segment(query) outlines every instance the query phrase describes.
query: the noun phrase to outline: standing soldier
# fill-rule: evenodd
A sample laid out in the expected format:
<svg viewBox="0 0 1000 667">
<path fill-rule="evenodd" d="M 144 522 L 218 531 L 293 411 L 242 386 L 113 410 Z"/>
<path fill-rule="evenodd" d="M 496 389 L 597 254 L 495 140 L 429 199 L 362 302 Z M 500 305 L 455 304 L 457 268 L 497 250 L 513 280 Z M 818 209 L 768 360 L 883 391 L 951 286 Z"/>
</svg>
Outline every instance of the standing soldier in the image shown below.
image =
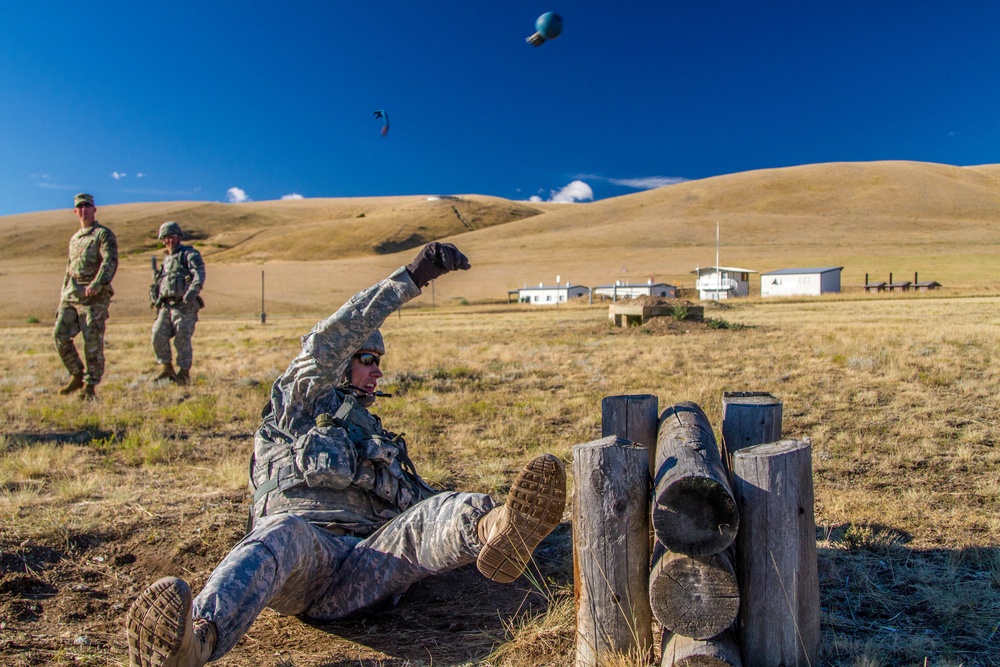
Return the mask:
<svg viewBox="0 0 1000 667">
<path fill-rule="evenodd" d="M 198 318 L 198 310 L 205 305 L 200 295 L 205 281 L 205 269 L 203 260 L 198 250 L 182 243 L 182 230 L 177 222 L 171 221 L 160 225 L 158 237 L 166 247 L 166 256 L 151 288 L 151 298 L 158 311 L 152 330 L 152 347 L 158 363 L 163 367 L 156 380 L 168 380 L 181 385 L 189 384 L 192 361 L 191 341 Z M 173 337 L 176 352 L 177 370 L 172 365 L 170 342 Z"/>
<path fill-rule="evenodd" d="M 80 230 L 75 233 L 69 243 L 68 264 L 61 291 L 61 298 L 53 334 L 56 348 L 72 379 L 58 393 L 66 395 L 83 388 L 81 398 L 90 400 L 96 398 L 94 388 L 101 380 L 105 364 L 103 341 L 109 305 L 113 292 L 111 282 L 118 267 L 118 251 L 116 237 L 111 230 L 97 222 L 93 195 L 81 193 L 74 196 L 74 211 L 80 222 Z M 78 333 L 82 333 L 86 363 L 86 372 L 72 340 Z"/>
</svg>

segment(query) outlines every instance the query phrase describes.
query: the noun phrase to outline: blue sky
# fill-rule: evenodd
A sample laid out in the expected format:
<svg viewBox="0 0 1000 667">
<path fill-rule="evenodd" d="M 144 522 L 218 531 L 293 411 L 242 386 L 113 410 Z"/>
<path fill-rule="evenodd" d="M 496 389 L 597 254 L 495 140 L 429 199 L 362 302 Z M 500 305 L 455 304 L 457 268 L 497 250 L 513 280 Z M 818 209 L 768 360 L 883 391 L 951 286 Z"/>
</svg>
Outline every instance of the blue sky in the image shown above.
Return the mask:
<svg viewBox="0 0 1000 667">
<path fill-rule="evenodd" d="M 682 179 L 818 162 L 899 159 L 966 165 L 1000 162 L 1000 3 L 993 1 L 668 0 L 616 2 L 438 1 L 157 1 L 141 2 L 6 2 L 0 8 L 0 215 L 68 207 L 75 192 L 89 191 L 101 205 L 138 201 L 276 199 L 286 196 L 323 197 L 477 193 L 516 199 L 603 199 Z M 563 15 L 563 35 L 536 48 L 524 42 L 545 10 Z M 392 128 L 383 139 L 375 109 L 388 111 Z"/>
</svg>

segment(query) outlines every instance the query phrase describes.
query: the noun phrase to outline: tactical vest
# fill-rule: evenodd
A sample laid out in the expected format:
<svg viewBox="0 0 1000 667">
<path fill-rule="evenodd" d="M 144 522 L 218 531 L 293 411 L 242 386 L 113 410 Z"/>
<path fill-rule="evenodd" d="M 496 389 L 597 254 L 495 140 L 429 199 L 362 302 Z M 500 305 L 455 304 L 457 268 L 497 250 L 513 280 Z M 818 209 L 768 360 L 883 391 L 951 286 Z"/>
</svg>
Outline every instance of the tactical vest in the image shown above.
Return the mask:
<svg viewBox="0 0 1000 667">
<path fill-rule="evenodd" d="M 155 305 L 176 303 L 182 300 L 192 279 L 188 256 L 193 249 L 189 246 L 180 245 L 176 252 L 165 255 L 162 266 L 156 273 L 154 281 L 150 286 L 149 294 L 151 302 Z M 200 307 L 204 307 L 204 303 L 199 294 L 196 299 Z"/>
<path fill-rule="evenodd" d="M 382 428 L 380 419 L 360 406 L 353 395 L 336 390 L 342 404 L 334 415 L 319 415 L 314 427 L 302 436 L 295 437 L 278 428 L 268 405 L 264 421 L 255 435 L 255 453 L 250 462 L 250 484 L 253 496 L 248 532 L 255 518 L 283 513 L 294 514 L 335 532 L 365 537 L 415 503 L 438 492 L 420 478 L 408 456 L 404 438 Z M 258 465 L 256 453 L 262 449 L 270 453 L 268 463 Z"/>
</svg>

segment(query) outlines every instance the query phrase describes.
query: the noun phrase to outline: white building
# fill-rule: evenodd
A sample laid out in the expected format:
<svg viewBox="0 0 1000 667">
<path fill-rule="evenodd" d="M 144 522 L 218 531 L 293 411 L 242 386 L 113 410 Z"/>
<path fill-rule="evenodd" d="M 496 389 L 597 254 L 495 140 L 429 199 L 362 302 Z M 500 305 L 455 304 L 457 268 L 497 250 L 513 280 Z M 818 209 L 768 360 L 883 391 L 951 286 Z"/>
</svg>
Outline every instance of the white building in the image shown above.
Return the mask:
<svg viewBox="0 0 1000 667">
<path fill-rule="evenodd" d="M 749 295 L 749 274 L 757 272 L 749 269 L 730 267 L 712 266 L 714 267 L 697 268 L 691 272 L 697 275 L 695 287 L 699 292 L 699 300 L 723 300 L 735 297 L 744 297 Z"/>
<path fill-rule="evenodd" d="M 668 298 L 676 298 L 676 287 L 665 283 L 654 283 L 651 278 L 647 283 L 629 284 L 618 281 L 612 285 L 603 285 L 592 288 L 593 295 L 615 300 L 633 298 L 645 296 L 652 296 Z"/>
<path fill-rule="evenodd" d="M 582 297 L 590 293 L 590 289 L 586 286 L 572 285 L 567 281 L 565 285 L 557 284 L 553 286 L 545 286 L 542 282 L 536 287 L 524 287 L 520 289 L 508 291 L 508 303 L 516 293 L 518 303 L 529 303 L 535 305 L 556 305 L 566 302 L 570 299 Z"/>
<path fill-rule="evenodd" d="M 789 268 L 768 272 L 761 275 L 761 297 L 778 296 L 817 296 L 827 293 L 839 293 L 841 289 L 841 273 L 844 267 L 826 267 L 822 268 Z"/>
</svg>

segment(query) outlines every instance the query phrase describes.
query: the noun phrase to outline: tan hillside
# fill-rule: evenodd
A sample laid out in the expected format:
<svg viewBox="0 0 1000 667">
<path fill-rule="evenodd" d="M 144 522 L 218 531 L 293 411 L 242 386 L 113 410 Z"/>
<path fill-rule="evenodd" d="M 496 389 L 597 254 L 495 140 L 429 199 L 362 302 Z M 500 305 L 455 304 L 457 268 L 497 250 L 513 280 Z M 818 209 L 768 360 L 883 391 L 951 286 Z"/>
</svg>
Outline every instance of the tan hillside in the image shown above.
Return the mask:
<svg viewBox="0 0 1000 667">
<path fill-rule="evenodd" d="M 419 246 L 431 240 L 537 215 L 547 206 L 483 196 L 440 197 L 404 196 L 396 197 L 286 200 L 229 204 L 206 202 L 145 203 L 103 206 L 98 202 L 98 219 L 115 231 L 123 257 L 157 248 L 156 232 L 162 221 L 178 220 L 187 234 L 213 261 L 333 259 L 390 253 Z M 33 257 L 65 260 L 67 238 L 74 232 L 76 221 L 70 209 L 0 217 L 0 259 Z"/>
<path fill-rule="evenodd" d="M 585 204 L 532 203 L 475 195 L 433 200 L 425 196 L 278 201 L 237 204 L 180 202 L 99 207 L 99 219 L 117 231 L 124 260 L 115 284 L 118 315 L 144 313 L 149 257 L 154 254 L 156 229 L 163 220 L 175 219 L 193 232 L 211 270 L 205 296 L 214 314 L 260 312 L 261 272 L 266 269 L 270 310 L 280 312 L 322 312 L 411 259 L 417 246 L 432 239 L 450 239 L 471 257 L 473 271 L 439 282 L 422 300 L 504 301 L 510 289 L 560 280 L 589 286 L 651 279 L 692 288 L 694 268 L 716 263 L 716 222 L 721 229 L 720 264 L 752 269 L 751 292 L 759 290 L 759 273 L 787 267 L 843 266 L 842 286 L 856 291 L 866 278 L 936 280 L 949 289 L 981 291 L 1000 290 L 995 259 L 1000 252 L 1000 165 L 960 167 L 928 163 L 888 161 L 864 163 L 832 163 L 745 172 L 693 181 Z M 68 238 L 78 224 L 68 209 L 0 218 L 0 288 L 11 297 L 0 308 L 0 318 L 40 317 L 56 305 Z"/>
</svg>

